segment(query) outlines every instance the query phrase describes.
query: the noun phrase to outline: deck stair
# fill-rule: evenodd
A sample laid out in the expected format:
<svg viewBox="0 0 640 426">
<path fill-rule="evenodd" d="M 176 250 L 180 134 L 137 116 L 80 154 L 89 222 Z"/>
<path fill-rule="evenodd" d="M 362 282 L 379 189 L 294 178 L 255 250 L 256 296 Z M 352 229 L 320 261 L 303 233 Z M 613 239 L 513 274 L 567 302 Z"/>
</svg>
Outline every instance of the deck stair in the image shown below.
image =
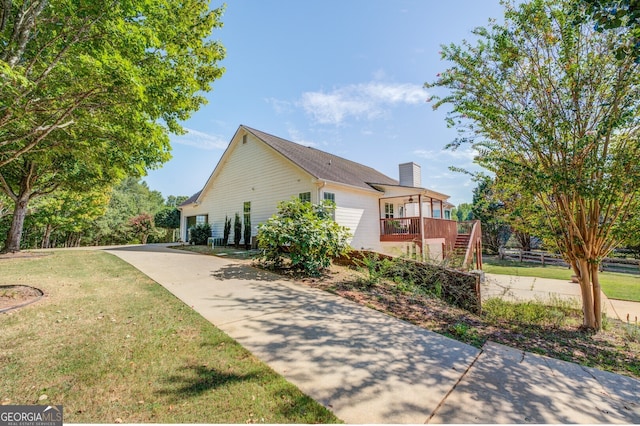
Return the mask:
<svg viewBox="0 0 640 426">
<path fill-rule="evenodd" d="M 469 245 L 470 238 L 470 234 L 458 234 L 454 245 L 454 252 L 456 252 L 456 254 L 460 254 L 464 255 Z"/>
</svg>

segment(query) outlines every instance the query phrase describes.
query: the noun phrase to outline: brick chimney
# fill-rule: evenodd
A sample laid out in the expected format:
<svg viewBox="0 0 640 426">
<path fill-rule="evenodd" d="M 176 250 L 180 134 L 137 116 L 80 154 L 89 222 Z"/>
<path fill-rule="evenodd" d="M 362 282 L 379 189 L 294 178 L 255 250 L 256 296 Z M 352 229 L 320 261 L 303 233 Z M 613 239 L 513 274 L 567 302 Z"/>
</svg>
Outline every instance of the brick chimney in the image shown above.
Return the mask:
<svg viewBox="0 0 640 426">
<path fill-rule="evenodd" d="M 401 186 L 416 187 L 421 187 L 421 166 L 413 162 L 405 163 L 399 165 L 399 182 Z"/>
</svg>

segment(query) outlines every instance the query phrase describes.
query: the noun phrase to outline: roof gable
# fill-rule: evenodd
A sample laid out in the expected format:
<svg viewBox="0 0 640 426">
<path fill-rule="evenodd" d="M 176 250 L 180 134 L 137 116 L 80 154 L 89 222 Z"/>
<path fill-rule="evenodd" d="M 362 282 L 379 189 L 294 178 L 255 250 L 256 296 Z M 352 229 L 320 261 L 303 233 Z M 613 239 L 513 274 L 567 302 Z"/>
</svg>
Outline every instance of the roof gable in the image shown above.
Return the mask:
<svg viewBox="0 0 640 426">
<path fill-rule="evenodd" d="M 245 126 L 241 126 L 280 154 L 317 179 L 330 181 L 347 185 L 369 189 L 373 188 L 371 184 L 398 185 L 398 181 L 387 176 L 370 167 L 340 157 L 314 148 L 304 146 Z"/>
</svg>

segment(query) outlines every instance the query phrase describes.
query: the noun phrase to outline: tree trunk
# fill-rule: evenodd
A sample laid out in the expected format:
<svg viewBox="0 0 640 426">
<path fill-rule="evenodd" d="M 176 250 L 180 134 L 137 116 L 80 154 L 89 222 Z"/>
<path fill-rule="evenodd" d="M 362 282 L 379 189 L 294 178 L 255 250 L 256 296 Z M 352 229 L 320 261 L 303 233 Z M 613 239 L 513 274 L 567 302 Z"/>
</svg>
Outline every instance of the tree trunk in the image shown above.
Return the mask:
<svg viewBox="0 0 640 426">
<path fill-rule="evenodd" d="M 579 259 L 572 262 L 572 266 L 578 278 L 581 291 L 583 315 L 583 327 L 595 330 L 599 330 L 601 326 L 601 320 L 596 312 L 595 305 L 595 293 L 593 290 L 591 280 L 591 269 L 587 260 Z M 598 306 L 600 303 L 599 285 L 598 286 L 598 295 L 597 293 Z M 601 315 L 599 308 L 597 311 Z"/>
<path fill-rule="evenodd" d="M 50 247 L 50 238 L 52 230 L 52 226 L 51 224 L 47 224 L 45 228 L 45 232 L 43 238 L 41 246 L 41 248 L 45 249 Z"/>
<path fill-rule="evenodd" d="M 593 295 L 593 308 L 595 316 L 596 322 L 595 330 L 600 330 L 602 327 L 602 306 L 601 287 L 599 281 L 599 264 L 594 263 L 590 265 L 591 267 L 591 276 Z"/>
<path fill-rule="evenodd" d="M 30 198 L 29 194 L 22 194 L 15 204 L 11 226 L 8 230 L 4 248 L 0 252 L 5 253 L 9 252 L 14 253 L 20 251 L 20 247 L 25 219 Z"/>
</svg>

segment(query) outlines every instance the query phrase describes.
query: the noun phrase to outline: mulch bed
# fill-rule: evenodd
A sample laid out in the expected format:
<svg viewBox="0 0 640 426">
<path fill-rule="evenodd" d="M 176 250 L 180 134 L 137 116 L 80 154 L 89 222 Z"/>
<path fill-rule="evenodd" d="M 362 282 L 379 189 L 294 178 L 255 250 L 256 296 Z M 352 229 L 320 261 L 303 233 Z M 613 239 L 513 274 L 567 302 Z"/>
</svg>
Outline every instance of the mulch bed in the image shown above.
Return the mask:
<svg viewBox="0 0 640 426">
<path fill-rule="evenodd" d="M 43 295 L 42 291 L 34 287 L 22 285 L 0 285 L 0 312 L 24 306 L 40 299 Z"/>
</svg>

